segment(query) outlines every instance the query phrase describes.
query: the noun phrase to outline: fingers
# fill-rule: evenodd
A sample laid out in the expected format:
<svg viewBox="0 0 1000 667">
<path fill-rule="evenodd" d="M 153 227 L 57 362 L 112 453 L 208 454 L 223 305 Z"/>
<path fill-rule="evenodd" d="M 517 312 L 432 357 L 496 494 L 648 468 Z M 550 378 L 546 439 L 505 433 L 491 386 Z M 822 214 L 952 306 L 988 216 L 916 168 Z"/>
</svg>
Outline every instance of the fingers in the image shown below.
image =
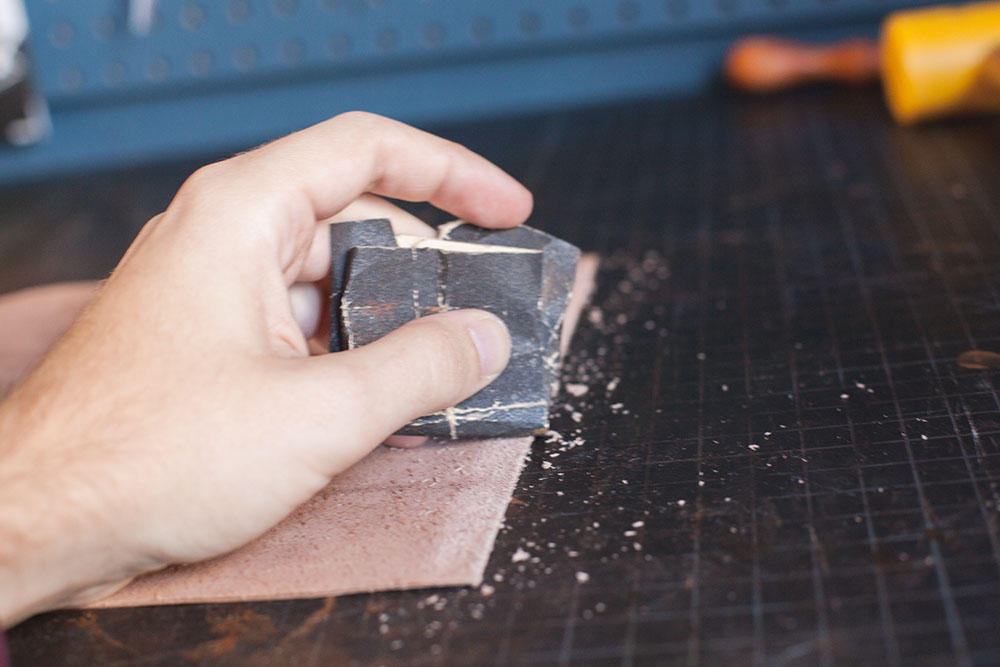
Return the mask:
<svg viewBox="0 0 1000 667">
<path fill-rule="evenodd" d="M 324 311 L 321 292 L 319 287 L 312 283 L 296 283 L 289 288 L 289 301 L 292 314 L 303 335 L 307 339 L 311 338 L 319 329 L 320 319 Z"/>
<path fill-rule="evenodd" d="M 325 273 L 329 258 L 324 227 L 317 222 L 332 217 L 367 192 L 403 199 L 427 201 L 473 223 L 491 227 L 510 227 L 521 223 L 532 210 L 531 193 L 495 165 L 459 145 L 386 118 L 358 112 L 344 114 L 250 152 L 198 170 L 185 183 L 165 213 L 148 225 L 109 280 L 104 300 L 113 303 L 144 303 L 156 308 L 151 317 L 170 319 L 182 315 L 189 320 L 210 323 L 198 329 L 214 345 L 242 345 L 249 349 L 299 353 L 306 349 L 288 307 L 287 287 Z"/>
<path fill-rule="evenodd" d="M 316 222 L 333 216 L 366 192 L 412 201 L 427 201 L 464 219 L 488 227 L 510 227 L 522 223 L 532 211 L 532 196 L 523 186 L 490 162 L 457 144 L 394 121 L 370 114 L 353 111 L 279 140 L 260 148 L 199 170 L 184 185 L 165 216 L 183 227 L 200 231 L 198 243 L 224 249 L 236 238 L 253 240 L 263 233 L 263 252 L 276 252 L 285 272 L 297 273 L 313 240 Z"/>
<path fill-rule="evenodd" d="M 307 195 L 319 220 L 334 215 L 363 193 L 367 192 L 412 201 L 427 201 L 460 217 L 489 227 L 507 227 L 519 224 L 527 218 L 531 208 L 531 195 L 523 186 L 488 161 L 459 145 L 389 119 L 361 112 L 350 112 L 243 155 L 249 180 L 244 187 L 273 185 L 278 176 L 293 176 L 286 182 L 292 191 Z M 347 159 L 330 160 L 332 150 L 342 155 Z"/>
<path fill-rule="evenodd" d="M 431 237 L 436 235 L 434 228 L 408 212 L 380 197 L 367 194 L 363 194 L 337 214 L 325 221 L 331 223 L 379 218 L 388 218 L 392 224 L 394 233 Z"/>
<path fill-rule="evenodd" d="M 312 282 L 321 280 L 326 276 L 330 268 L 330 235 L 329 224 L 335 224 L 339 222 L 380 218 L 388 218 L 392 224 L 394 233 L 430 237 L 435 236 L 435 230 L 416 217 L 380 197 L 364 194 L 337 214 L 316 226 L 314 239 L 309 249 L 308 255 L 294 280 Z"/>
<path fill-rule="evenodd" d="M 293 314 L 306 339 L 318 334 L 324 340 L 330 335 L 325 320 L 329 315 L 328 304 L 320 300 L 324 291 L 329 292 L 328 277 L 330 266 L 330 225 L 346 221 L 379 218 L 388 218 L 392 224 L 394 233 L 428 237 L 435 237 L 436 231 L 418 218 L 380 197 L 369 195 L 363 195 L 336 215 L 316 225 L 315 237 L 298 275 L 292 279 L 300 282 L 290 288 L 290 298 Z"/>
<path fill-rule="evenodd" d="M 478 310 L 458 310 L 417 319 L 372 344 L 353 350 L 311 359 L 307 366 L 307 380 L 297 375 L 296 383 L 311 386 L 316 401 L 311 408 L 319 413 L 308 418 L 311 423 L 335 423 L 338 431 L 346 435 L 338 448 L 331 448 L 328 440 L 318 439 L 315 444 L 324 450 L 317 455 L 334 458 L 323 466 L 328 474 L 334 474 L 364 456 L 374 444 L 381 442 L 411 420 L 453 406 L 486 386 L 505 368 L 509 359 L 511 343 L 506 327 L 496 316 Z"/>
</svg>

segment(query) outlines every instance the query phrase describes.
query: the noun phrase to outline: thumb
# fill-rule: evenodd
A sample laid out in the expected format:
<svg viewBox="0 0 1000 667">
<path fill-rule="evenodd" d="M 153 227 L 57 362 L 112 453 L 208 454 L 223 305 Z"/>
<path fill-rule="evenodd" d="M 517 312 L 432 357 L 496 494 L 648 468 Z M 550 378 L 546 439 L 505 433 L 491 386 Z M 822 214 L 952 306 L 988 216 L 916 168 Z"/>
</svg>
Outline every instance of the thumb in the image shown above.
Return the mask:
<svg viewBox="0 0 1000 667">
<path fill-rule="evenodd" d="M 511 350 L 510 335 L 501 319 L 487 312 L 476 310 L 456 310 L 416 319 L 370 345 L 309 360 L 310 383 L 323 404 L 316 407 L 333 417 L 330 422 L 341 437 L 336 468 L 351 464 L 411 420 L 455 405 L 492 382 L 507 365 Z"/>
</svg>

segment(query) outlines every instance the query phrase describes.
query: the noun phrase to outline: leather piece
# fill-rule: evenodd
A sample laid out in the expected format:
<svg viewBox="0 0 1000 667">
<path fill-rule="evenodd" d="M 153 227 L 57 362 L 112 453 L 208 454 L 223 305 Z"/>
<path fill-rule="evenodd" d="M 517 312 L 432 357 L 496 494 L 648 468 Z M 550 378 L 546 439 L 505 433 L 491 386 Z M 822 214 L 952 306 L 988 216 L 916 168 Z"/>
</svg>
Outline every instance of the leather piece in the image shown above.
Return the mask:
<svg viewBox="0 0 1000 667">
<path fill-rule="evenodd" d="M 97 608 L 167 604 L 321 597 L 371 591 L 479 584 L 532 439 L 528 438 L 432 444 L 420 448 L 395 450 L 382 446 L 345 473 L 264 536 L 231 554 L 203 563 L 175 567 L 140 577 L 117 593 L 90 606 Z M 564 349 L 593 287 L 598 261 L 595 255 L 585 255 L 578 264 L 574 292 L 564 320 L 563 344 Z"/>
<path fill-rule="evenodd" d="M 69 327 L 97 291 L 99 284 L 92 282 L 62 283 L 30 288 L 0 296 L 0 399 L 4 396 L 16 382 L 33 368 Z"/>
</svg>

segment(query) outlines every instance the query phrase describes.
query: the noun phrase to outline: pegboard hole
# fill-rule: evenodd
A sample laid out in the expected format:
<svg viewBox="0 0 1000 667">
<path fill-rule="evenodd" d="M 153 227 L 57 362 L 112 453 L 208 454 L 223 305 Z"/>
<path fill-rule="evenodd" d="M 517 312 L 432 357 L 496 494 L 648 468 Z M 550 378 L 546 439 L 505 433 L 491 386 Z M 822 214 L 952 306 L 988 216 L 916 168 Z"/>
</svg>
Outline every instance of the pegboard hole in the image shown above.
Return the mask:
<svg viewBox="0 0 1000 667">
<path fill-rule="evenodd" d="M 121 84 L 128 77 L 128 71 L 127 67 L 123 62 L 117 61 L 112 61 L 105 66 L 104 71 L 104 80 L 110 87 L 115 87 Z"/>
<path fill-rule="evenodd" d="M 158 82 L 166 80 L 170 72 L 170 64 L 165 56 L 159 55 L 149 59 L 146 66 L 146 75 L 149 80 Z"/>
<path fill-rule="evenodd" d="M 197 77 L 202 77 L 206 76 L 212 72 L 214 65 L 214 55 L 206 49 L 199 49 L 192 54 L 189 60 L 189 68 L 191 73 Z"/>
<path fill-rule="evenodd" d="M 486 42 L 492 38 L 494 31 L 494 27 L 493 22 L 486 18 L 480 17 L 473 20 L 470 26 L 470 33 L 474 40 L 478 42 Z"/>
<path fill-rule="evenodd" d="M 282 19 L 286 19 L 293 15 L 297 10 L 297 0 L 272 0 L 272 7 L 275 15 Z"/>
<path fill-rule="evenodd" d="M 257 67 L 260 57 L 258 49 L 252 45 L 246 45 L 237 49 L 233 56 L 234 63 L 237 69 L 243 72 L 248 72 L 253 70 Z"/>
<path fill-rule="evenodd" d="M 64 49 L 72 45 L 76 36 L 76 27 L 70 23 L 65 21 L 61 21 L 53 25 L 49 32 L 49 39 L 51 44 L 57 48 Z"/>
<path fill-rule="evenodd" d="M 398 33 L 395 30 L 386 28 L 380 31 L 376 38 L 376 46 L 381 52 L 386 53 L 393 51 L 397 47 L 399 39 Z"/>
<path fill-rule="evenodd" d="M 196 30 L 200 28 L 204 25 L 206 16 L 204 8 L 200 5 L 191 3 L 182 7 L 179 18 L 181 26 L 187 30 Z"/>
<path fill-rule="evenodd" d="M 632 25 L 638 21 L 640 9 L 634 2 L 626 1 L 619 4 L 617 8 L 616 13 L 619 22 L 625 25 Z"/>
<path fill-rule="evenodd" d="M 59 77 L 59 85 L 62 90 L 70 93 L 78 91 L 82 87 L 84 80 L 83 72 L 79 67 L 73 66 L 69 66 L 62 70 Z"/>
<path fill-rule="evenodd" d="M 244 23 L 250 18 L 251 12 L 251 6 L 247 0 L 231 0 L 226 7 L 226 15 L 229 21 L 233 24 L 240 24 Z"/>
<path fill-rule="evenodd" d="M 329 57 L 336 60 L 340 60 L 346 58 L 349 54 L 351 50 L 351 40 L 345 35 L 334 35 L 328 39 L 326 46 L 326 50 Z"/>
<path fill-rule="evenodd" d="M 569 10 L 567 17 L 567 22 L 570 27 L 575 30 L 584 30 L 589 24 L 591 19 L 589 10 L 583 6 L 575 6 Z"/>
<path fill-rule="evenodd" d="M 280 60 L 286 64 L 294 64 L 299 62 L 305 57 L 305 45 L 301 40 L 292 38 L 285 41 L 280 46 L 278 55 Z"/>
<path fill-rule="evenodd" d="M 445 43 L 446 33 L 444 26 L 438 23 L 432 23 L 425 26 L 422 32 L 422 41 L 427 48 L 434 49 L 438 49 Z"/>
<path fill-rule="evenodd" d="M 525 35 L 531 36 L 536 35 L 540 32 L 542 25 L 542 21 L 540 15 L 535 12 L 525 12 L 520 18 L 518 25 L 521 32 Z"/>
</svg>

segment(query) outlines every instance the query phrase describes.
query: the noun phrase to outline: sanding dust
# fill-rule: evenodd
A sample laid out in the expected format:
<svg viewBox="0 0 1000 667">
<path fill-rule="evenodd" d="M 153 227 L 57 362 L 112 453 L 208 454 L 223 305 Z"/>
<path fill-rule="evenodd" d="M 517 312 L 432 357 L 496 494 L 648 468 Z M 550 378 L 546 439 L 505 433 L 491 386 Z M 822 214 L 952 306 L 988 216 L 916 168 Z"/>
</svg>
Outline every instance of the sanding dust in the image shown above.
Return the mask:
<svg viewBox="0 0 1000 667">
<path fill-rule="evenodd" d="M 1000 355 L 995 352 L 980 350 L 968 350 L 960 355 L 958 359 L 958 365 L 966 369 L 979 370 L 986 370 L 1000 368 Z"/>
<path fill-rule="evenodd" d="M 631 350 L 660 345 L 660 339 L 668 338 L 672 314 L 667 301 L 656 297 L 665 293 L 670 273 L 663 256 L 651 250 L 637 262 L 633 254 L 623 252 L 602 259 L 602 287 L 587 310 L 575 344 L 564 361 L 561 372 L 562 390 L 557 396 L 550 432 L 533 452 L 520 488 L 529 493 L 526 503 L 515 497 L 515 505 L 545 506 L 545 513 L 529 506 L 513 527 L 502 528 L 503 541 L 512 550 L 493 562 L 492 582 L 512 591 L 530 591 L 547 578 L 568 578 L 579 585 L 600 579 L 600 569 L 580 570 L 578 558 L 589 556 L 588 565 L 621 558 L 652 559 L 645 545 L 651 509 L 625 505 L 622 496 L 634 494 L 649 481 L 609 475 L 608 466 L 595 465 L 596 461 L 613 460 L 615 438 L 635 430 L 637 418 L 627 403 L 627 356 Z M 578 608 L 579 617 L 588 619 L 605 612 L 608 606 L 597 598 Z M 691 512 L 684 499 L 664 501 L 683 513 Z M 547 521 L 558 514 L 558 528 Z M 658 304 L 650 316 L 649 303 Z M 588 446 L 600 442 L 601 450 Z M 590 520 L 597 514 L 602 520 Z M 597 558 L 592 550 L 602 552 Z"/>
</svg>

